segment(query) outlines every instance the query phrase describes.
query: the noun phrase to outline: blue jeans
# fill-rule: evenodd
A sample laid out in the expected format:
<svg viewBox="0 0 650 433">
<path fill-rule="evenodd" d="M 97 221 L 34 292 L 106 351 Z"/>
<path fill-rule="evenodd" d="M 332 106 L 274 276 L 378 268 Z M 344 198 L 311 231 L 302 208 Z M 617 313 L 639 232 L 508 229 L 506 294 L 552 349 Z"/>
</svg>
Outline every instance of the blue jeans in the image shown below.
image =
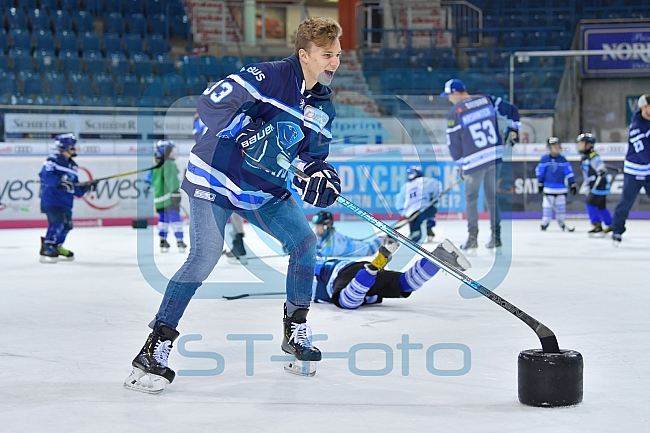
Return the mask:
<svg viewBox="0 0 650 433">
<path fill-rule="evenodd" d="M 190 198 L 190 252 L 185 262 L 168 283 L 163 299 L 152 327 L 156 329 L 163 323 L 175 329 L 193 295 L 215 267 L 223 251 L 226 224 L 233 211 L 215 205 L 205 200 Z M 290 197 L 285 200 L 274 199 L 258 210 L 235 212 L 281 242 L 290 253 L 286 282 L 287 301 L 301 308 L 308 308 L 310 304 L 316 259 L 316 237 L 302 211 L 294 199 Z"/>
<path fill-rule="evenodd" d="M 650 176 L 648 176 L 641 178 L 626 173 L 624 176 L 624 183 L 621 197 L 619 202 L 615 208 L 612 226 L 612 233 L 620 235 L 625 232 L 625 222 L 629 215 L 629 212 L 635 201 L 640 191 L 641 187 L 645 187 L 646 194 L 650 199 Z"/>
</svg>

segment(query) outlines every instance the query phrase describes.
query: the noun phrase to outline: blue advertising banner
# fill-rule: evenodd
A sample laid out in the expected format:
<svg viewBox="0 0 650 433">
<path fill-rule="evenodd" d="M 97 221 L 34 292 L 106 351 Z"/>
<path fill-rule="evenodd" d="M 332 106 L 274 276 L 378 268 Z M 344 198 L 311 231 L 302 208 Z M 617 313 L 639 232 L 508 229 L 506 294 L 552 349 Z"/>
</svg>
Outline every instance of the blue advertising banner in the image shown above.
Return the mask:
<svg viewBox="0 0 650 433">
<path fill-rule="evenodd" d="M 365 157 L 363 161 L 337 161 L 333 159 L 328 160 L 336 169 L 341 180 L 342 195 L 365 210 L 374 214 L 379 214 L 396 219 L 400 217 L 395 211 L 394 199 L 407 180 L 406 171 L 414 162 L 389 160 L 369 160 Z M 421 166 L 425 176 L 437 178 L 442 184 L 443 191 L 453 185 L 457 178 L 454 172 L 454 162 L 433 161 L 429 162 L 422 161 L 416 165 Z M 465 206 L 463 183 L 461 182 L 442 196 L 437 210 L 444 213 L 453 212 L 464 212 Z M 304 203 L 294 190 L 296 200 L 300 203 L 307 215 L 316 214 L 320 209 Z M 337 213 L 353 213 L 337 203 L 336 203 L 327 210 Z M 479 204 L 484 201 L 479 197 Z"/>
<path fill-rule="evenodd" d="M 596 25 L 592 26 L 583 26 L 581 35 L 582 49 L 587 50 L 606 50 L 606 54 L 598 56 L 588 56 L 583 63 L 583 74 L 591 76 L 603 76 L 607 75 L 626 76 L 638 76 L 647 75 L 650 70 L 650 27 L 637 25 Z"/>
</svg>

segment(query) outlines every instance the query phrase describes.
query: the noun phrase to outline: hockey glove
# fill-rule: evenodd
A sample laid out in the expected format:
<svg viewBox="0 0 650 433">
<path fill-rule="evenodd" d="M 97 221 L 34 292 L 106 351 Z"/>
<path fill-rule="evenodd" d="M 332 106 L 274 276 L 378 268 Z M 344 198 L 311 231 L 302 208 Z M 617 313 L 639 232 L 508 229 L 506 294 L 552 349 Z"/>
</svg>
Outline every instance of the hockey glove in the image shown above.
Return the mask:
<svg viewBox="0 0 650 433">
<path fill-rule="evenodd" d="M 540 194 L 543 194 L 544 186 L 544 184 L 542 183 L 538 183 L 538 190 Z"/>
<path fill-rule="evenodd" d="M 282 154 L 289 160 L 291 159 L 282 144 L 279 142 L 276 129 L 271 123 L 264 124 L 263 119 L 258 119 L 243 127 L 236 136 L 235 140 L 242 150 L 251 165 L 269 172 L 277 172 L 282 169 L 277 165 L 276 159 L 278 154 Z"/>
<path fill-rule="evenodd" d="M 293 183 L 304 201 L 317 207 L 325 208 L 331 205 L 335 202 L 337 195 L 341 193 L 340 181 L 339 177 L 334 167 L 326 162 L 319 160 L 314 160 L 307 163 L 303 161 L 298 161 L 295 166 L 309 176 L 309 181 L 294 175 Z"/>
<path fill-rule="evenodd" d="M 63 175 L 60 179 L 59 184 L 55 187 L 60 191 L 70 193 L 74 193 L 75 191 L 75 186 L 74 184 L 67 175 Z"/>
<path fill-rule="evenodd" d="M 577 185 L 574 183 L 570 185 L 570 190 L 572 195 L 576 195 L 577 193 Z"/>
<path fill-rule="evenodd" d="M 82 189 L 83 194 L 96 191 L 97 187 L 98 181 L 92 181 L 89 183 L 85 184 L 81 187 Z"/>
</svg>

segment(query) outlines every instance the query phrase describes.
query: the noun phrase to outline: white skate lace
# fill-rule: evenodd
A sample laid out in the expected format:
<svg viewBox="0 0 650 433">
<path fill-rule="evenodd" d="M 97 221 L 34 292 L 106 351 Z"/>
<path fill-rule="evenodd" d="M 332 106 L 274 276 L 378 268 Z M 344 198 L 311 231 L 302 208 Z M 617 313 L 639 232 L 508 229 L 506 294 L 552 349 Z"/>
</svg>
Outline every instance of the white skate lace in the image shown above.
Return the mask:
<svg viewBox="0 0 650 433">
<path fill-rule="evenodd" d="M 312 334 L 311 329 L 308 325 L 304 323 L 302 324 L 292 323 L 292 333 L 289 342 L 294 341 L 303 347 L 312 347 L 311 341 L 312 339 Z"/>
<path fill-rule="evenodd" d="M 168 340 L 164 341 L 158 341 L 154 349 L 153 356 L 159 364 L 165 367 L 168 367 L 167 359 L 168 359 L 171 349 L 171 342 Z"/>
</svg>

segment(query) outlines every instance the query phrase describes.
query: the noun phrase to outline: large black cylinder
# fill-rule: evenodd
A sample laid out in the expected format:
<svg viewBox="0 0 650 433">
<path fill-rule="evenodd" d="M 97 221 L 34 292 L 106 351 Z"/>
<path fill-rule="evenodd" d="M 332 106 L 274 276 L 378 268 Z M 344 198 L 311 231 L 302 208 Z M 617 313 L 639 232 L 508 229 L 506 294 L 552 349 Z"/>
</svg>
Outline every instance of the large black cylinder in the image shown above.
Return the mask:
<svg viewBox="0 0 650 433">
<path fill-rule="evenodd" d="M 580 403 L 583 397 L 583 357 L 579 352 L 572 350 L 562 350 L 558 353 L 545 353 L 540 349 L 529 349 L 521 352 L 518 357 L 518 398 L 521 403 L 532 406 L 545 407 L 554 407 L 574 405 Z"/>
</svg>

